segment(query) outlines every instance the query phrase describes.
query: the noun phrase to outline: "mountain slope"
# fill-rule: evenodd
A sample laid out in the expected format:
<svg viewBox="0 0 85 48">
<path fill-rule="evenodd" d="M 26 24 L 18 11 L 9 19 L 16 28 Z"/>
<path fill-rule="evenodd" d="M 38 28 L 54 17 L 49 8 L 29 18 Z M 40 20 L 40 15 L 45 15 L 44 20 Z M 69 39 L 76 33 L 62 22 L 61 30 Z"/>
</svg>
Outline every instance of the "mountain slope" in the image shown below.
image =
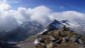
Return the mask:
<svg viewBox="0 0 85 48">
<path fill-rule="evenodd" d="M 53 43 L 52 44 L 53 44 L 53 47 L 52 48 L 55 47 L 55 48 L 85 48 L 84 46 L 85 44 L 84 43 L 85 43 L 85 37 L 70 31 L 70 30 L 65 30 L 65 29 L 61 28 L 62 29 L 54 30 L 54 31 L 49 31 L 49 35 L 47 34 L 47 35 L 37 34 L 27 39 L 28 39 L 22 42 L 20 42 L 18 44 L 20 48 L 35 48 L 36 47 L 36 48 L 45 48 L 43 46 L 40 45 L 41 43 L 44 44 L 48 45 L 48 46 L 50 47 L 51 45 L 49 46 L 49 37 L 51 38 Z M 46 42 L 42 43 L 42 41 L 41 42 L 36 42 L 37 39 L 41 38 L 42 39 L 41 37 L 42 37 L 47 40 L 45 40 Z M 61 41 L 59 41 L 59 39 L 62 40 L 62 42 Z M 54 40 L 53 37 L 55 37 Z M 62 32 L 60 32 L 61 30 Z M 76 41 L 74 41 L 76 39 Z M 56 38 L 58 38 L 56 39 Z M 77 39 L 79 39 L 77 40 Z M 38 46 L 40 46 L 38 47 Z M 61 34 L 60 33 L 61 33 Z M 59 35 L 60 34 L 60 35 Z M 69 39 L 70 39 L 70 40 Z M 37 46 L 37 47 L 36 47 Z M 48 48 L 48 47 L 47 48 Z"/>
<path fill-rule="evenodd" d="M 22 42 L 18 43 L 18 45 L 22 48 L 46 48 L 44 47 L 48 48 L 85 48 L 84 46 L 85 44 L 85 36 L 83 36 L 79 34 L 78 34 L 75 32 L 74 32 L 67 27 L 66 25 L 68 25 L 68 22 L 66 20 L 60 21 L 62 22 L 55 20 L 50 24 L 49 24 L 46 30 L 35 35 L 34 35 L 31 37 Z M 46 46 L 44 46 L 44 45 L 45 45 Z"/>
<path fill-rule="evenodd" d="M 37 37 L 37 35 L 33 35 L 35 36 L 32 36 L 24 41 L 17 43 L 17 45 L 21 48 L 35 48 L 34 40 L 35 41 Z"/>
<path fill-rule="evenodd" d="M 85 46 L 85 38 L 84 40 L 85 37 L 84 37 L 80 35 L 70 31 L 69 29 L 68 31 L 68 27 L 67 29 L 64 25 L 64 27 L 58 30 L 55 30 L 47 32 L 47 36 L 46 34 L 40 34 L 37 39 L 37 41 L 35 41 L 36 47 L 37 48 L 45 48 L 43 47 L 50 48 L 82 48 L 80 47 L 85 48 L 84 44 Z"/>
<path fill-rule="evenodd" d="M 71 29 L 69 28 L 65 25 L 66 24 L 69 25 L 68 24 L 68 23 L 64 21 L 60 22 L 56 20 L 53 21 L 55 22 L 52 22 L 49 26 L 48 24 L 48 29 L 37 36 L 37 37 L 34 43 L 37 45 L 34 47 L 39 48 L 85 48 L 84 44 L 85 46 L 85 36 L 83 36 L 79 34 L 76 34 L 78 33 L 71 31 L 73 30 L 69 30 Z M 63 23 L 64 23 L 65 23 L 64 25 Z"/>
</svg>

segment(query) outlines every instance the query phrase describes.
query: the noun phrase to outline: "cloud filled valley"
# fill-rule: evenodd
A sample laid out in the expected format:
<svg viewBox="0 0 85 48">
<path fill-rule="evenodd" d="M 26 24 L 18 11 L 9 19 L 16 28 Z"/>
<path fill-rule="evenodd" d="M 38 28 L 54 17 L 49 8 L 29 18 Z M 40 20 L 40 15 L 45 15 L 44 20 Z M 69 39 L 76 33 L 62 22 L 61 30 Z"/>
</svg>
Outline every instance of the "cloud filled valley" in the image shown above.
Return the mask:
<svg viewBox="0 0 85 48">
<path fill-rule="evenodd" d="M 59 20 L 68 20 L 70 25 L 72 26 L 70 27 L 82 27 L 80 26 L 84 27 L 85 21 L 84 22 L 85 18 L 84 20 L 85 16 L 85 13 L 83 13 L 75 11 L 69 11 L 55 12 L 51 9 L 45 6 L 39 6 L 32 8 L 30 8 L 20 7 L 15 10 L 11 9 L 12 7 L 8 4 L 4 3 L 0 3 L 1 6 L 2 4 L 2 8 L 0 8 L 0 30 L 5 31 L 3 30 L 8 31 L 9 31 L 17 27 L 17 26 L 21 26 L 20 25 L 25 23 L 23 22 L 28 22 L 35 21 L 43 25 L 44 26 L 46 26 L 54 20 L 54 19 Z"/>
</svg>

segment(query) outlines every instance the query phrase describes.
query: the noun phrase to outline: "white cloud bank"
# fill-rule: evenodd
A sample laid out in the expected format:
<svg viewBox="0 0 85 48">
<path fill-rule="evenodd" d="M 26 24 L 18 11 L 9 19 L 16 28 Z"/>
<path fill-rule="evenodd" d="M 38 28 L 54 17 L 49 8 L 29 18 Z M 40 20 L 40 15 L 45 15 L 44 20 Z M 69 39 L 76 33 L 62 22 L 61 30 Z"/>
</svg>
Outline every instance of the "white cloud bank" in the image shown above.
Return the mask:
<svg viewBox="0 0 85 48">
<path fill-rule="evenodd" d="M 5 30 L 10 30 L 21 24 L 25 21 L 36 21 L 44 25 L 46 25 L 50 22 L 55 19 L 60 20 L 64 20 L 62 19 L 69 20 L 71 25 L 74 26 L 79 26 L 80 24 L 78 23 L 83 23 L 84 24 L 85 23 L 84 19 L 85 21 L 84 17 L 85 19 L 85 14 L 80 12 L 74 11 L 67 11 L 57 12 L 53 12 L 52 9 L 49 8 L 45 6 L 39 6 L 34 8 L 30 8 L 20 7 L 16 9 L 18 10 L 11 10 L 12 7 L 8 4 L 4 3 L 1 3 L 0 6 L 1 7 L 0 10 L 0 29 Z"/>
</svg>

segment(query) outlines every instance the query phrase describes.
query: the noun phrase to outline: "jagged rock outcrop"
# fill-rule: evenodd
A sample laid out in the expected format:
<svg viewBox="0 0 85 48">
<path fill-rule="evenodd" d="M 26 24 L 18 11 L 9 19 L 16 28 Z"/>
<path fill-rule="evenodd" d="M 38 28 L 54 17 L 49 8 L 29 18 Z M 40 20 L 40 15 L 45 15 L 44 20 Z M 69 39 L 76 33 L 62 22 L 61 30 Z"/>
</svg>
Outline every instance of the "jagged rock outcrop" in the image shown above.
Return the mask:
<svg viewBox="0 0 85 48">
<path fill-rule="evenodd" d="M 76 32 L 72 32 L 68 27 L 64 26 L 63 27 L 56 30 L 55 28 L 53 31 L 53 29 L 49 31 L 47 30 L 43 32 L 43 33 L 38 35 L 36 40 L 35 41 L 35 48 L 85 48 L 85 37 L 75 33 Z"/>
</svg>

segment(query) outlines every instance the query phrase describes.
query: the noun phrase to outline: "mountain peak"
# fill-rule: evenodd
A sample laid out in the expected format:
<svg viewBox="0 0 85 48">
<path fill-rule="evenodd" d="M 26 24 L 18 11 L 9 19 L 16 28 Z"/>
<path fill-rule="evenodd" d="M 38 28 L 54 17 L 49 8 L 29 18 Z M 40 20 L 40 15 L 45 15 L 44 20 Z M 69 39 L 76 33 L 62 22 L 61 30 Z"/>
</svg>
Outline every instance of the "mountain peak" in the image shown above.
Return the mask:
<svg viewBox="0 0 85 48">
<path fill-rule="evenodd" d="M 59 21 L 55 19 L 53 22 L 48 25 L 48 30 L 51 30 L 49 31 L 53 30 L 57 30 L 61 28 L 65 25 L 65 26 L 68 25 L 69 25 L 68 20 L 63 20 Z"/>
<path fill-rule="evenodd" d="M 57 30 L 49 31 L 48 30 L 47 34 L 40 34 L 37 39 L 37 43 L 35 44 L 36 46 L 36 48 L 81 48 L 79 47 L 85 48 L 84 46 L 85 44 L 84 45 L 85 41 L 84 43 L 85 39 L 84 40 L 85 37 L 82 36 L 70 31 L 69 28 L 68 28 L 65 26 L 63 26 L 63 27 Z M 46 31 L 45 30 L 45 32 L 46 32 Z M 35 39 L 35 41 L 36 41 L 36 40 Z"/>
</svg>

